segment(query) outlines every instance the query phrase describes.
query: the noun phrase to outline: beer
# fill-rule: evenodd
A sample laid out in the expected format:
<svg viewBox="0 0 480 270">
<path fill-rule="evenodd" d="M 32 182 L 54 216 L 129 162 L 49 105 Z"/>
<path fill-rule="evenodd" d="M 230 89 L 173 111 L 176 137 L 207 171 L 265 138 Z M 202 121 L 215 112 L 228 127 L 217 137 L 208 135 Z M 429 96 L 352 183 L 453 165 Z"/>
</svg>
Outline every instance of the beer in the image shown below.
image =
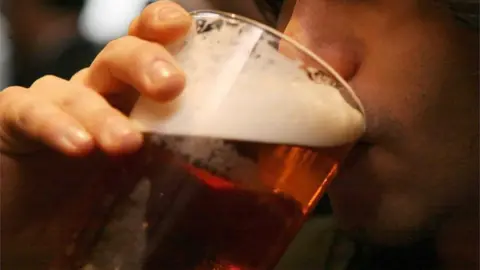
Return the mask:
<svg viewBox="0 0 480 270">
<path fill-rule="evenodd" d="M 145 269 L 271 269 L 283 253 L 283 249 L 296 233 L 305 216 L 303 205 L 290 195 L 278 191 L 272 193 L 270 183 L 261 182 L 260 177 L 262 168 L 257 166 L 262 158 L 260 152 L 266 149 L 272 149 L 279 146 L 266 144 L 194 137 L 169 137 L 158 146 L 153 146 L 152 153 L 156 162 L 150 173 L 153 182 L 152 195 L 158 199 L 154 201 L 150 216 L 149 236 L 151 251 L 146 260 Z M 211 154 L 196 159 L 182 154 L 182 150 L 175 150 L 175 144 L 179 148 L 186 144 L 196 147 L 208 148 L 213 144 L 219 149 L 212 149 Z M 163 194 L 160 198 L 155 193 Z"/>
<path fill-rule="evenodd" d="M 302 205 L 292 197 L 286 194 L 244 188 L 241 183 L 236 183 L 237 179 L 230 179 L 228 173 L 221 169 L 217 170 L 211 164 L 199 162 L 189 163 L 178 153 L 167 150 L 158 149 L 158 158 L 164 160 L 164 166 L 155 168 L 153 194 L 160 192 L 164 196 L 154 201 L 149 224 L 149 236 L 151 251 L 145 263 L 145 269 L 267 269 L 273 266 L 283 250 L 284 243 L 290 241 L 303 219 Z M 226 145 L 236 146 L 236 142 L 222 141 Z M 181 138 L 185 140 L 204 140 L 197 138 Z"/>
<path fill-rule="evenodd" d="M 144 229 L 146 241 L 137 269 L 177 269 L 181 270 L 212 269 L 272 269 L 275 265 L 298 230 L 315 201 L 320 197 L 331 178 L 347 146 L 318 149 L 302 146 L 185 136 L 172 136 L 148 134 L 146 138 L 146 146 L 141 155 L 142 171 L 151 184 L 146 207 Z M 98 259 L 93 259 L 89 262 L 96 267 L 84 269 L 110 269 Z M 120 223 L 125 217 L 121 216 L 112 222 Z M 111 232 L 107 241 L 115 242 Z M 123 269 L 132 269 L 123 265 Z"/>
</svg>

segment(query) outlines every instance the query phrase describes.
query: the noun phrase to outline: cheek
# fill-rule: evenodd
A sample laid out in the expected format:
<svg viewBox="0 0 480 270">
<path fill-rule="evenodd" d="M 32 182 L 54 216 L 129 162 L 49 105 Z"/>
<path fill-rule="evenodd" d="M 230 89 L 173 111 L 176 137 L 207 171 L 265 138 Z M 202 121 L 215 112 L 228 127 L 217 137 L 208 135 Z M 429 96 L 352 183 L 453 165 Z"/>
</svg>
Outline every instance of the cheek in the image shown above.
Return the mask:
<svg viewBox="0 0 480 270">
<path fill-rule="evenodd" d="M 377 219 L 379 209 L 382 203 L 383 195 L 392 189 L 392 183 L 385 181 L 385 176 L 397 169 L 398 165 L 393 158 L 381 148 L 377 146 L 364 145 L 360 145 L 355 147 L 350 155 L 342 166 L 338 177 L 334 179 L 330 187 L 329 192 L 334 207 L 342 222 L 350 226 L 368 226 Z"/>
<path fill-rule="evenodd" d="M 462 87 L 453 78 L 459 74 L 472 74 L 476 72 L 465 68 L 474 54 L 478 58 L 478 52 L 470 55 L 470 60 L 460 61 L 461 55 L 469 41 L 461 39 L 457 30 L 443 24 L 450 19 L 441 15 L 410 12 L 409 18 L 395 6 L 386 12 L 376 12 L 350 9 L 331 6 L 328 12 L 319 7 L 317 15 L 305 5 L 300 5 L 310 0 L 300 1 L 285 32 L 311 49 L 332 65 L 348 62 L 348 49 L 354 51 L 361 47 L 361 64 L 350 81 L 352 87 L 362 101 L 367 112 L 368 139 L 376 144 L 353 155 L 343 171 L 333 182 L 329 191 L 337 217 L 348 228 L 365 230 L 372 234 L 379 233 L 386 239 L 397 233 L 404 236 L 429 227 L 431 220 L 454 211 L 453 205 L 459 205 L 463 200 L 462 195 L 478 191 L 478 155 L 467 158 L 468 147 L 463 134 L 472 134 L 472 127 L 461 123 L 466 116 L 465 109 L 475 107 L 471 100 L 478 101 L 478 96 L 463 101 L 457 96 L 444 94 L 450 91 L 459 91 Z M 476 182 L 464 182 L 468 175 L 462 172 L 467 171 L 472 159 L 477 160 Z M 325 44 L 337 46 L 338 42 L 354 45 L 355 50 L 343 45 L 332 51 L 325 51 Z M 468 120 L 478 121 L 478 109 L 475 116 L 468 116 Z M 355 38 L 362 41 L 362 47 L 355 43 Z M 476 126 L 477 144 L 478 150 L 478 126 Z M 306 19 L 317 18 L 315 23 Z M 325 3 L 330 1 L 319 1 L 315 3 Z M 400 5 L 401 1 L 391 1 Z M 467 165 L 460 164 L 465 160 Z"/>
<path fill-rule="evenodd" d="M 421 205 L 430 207 L 432 212 L 451 211 L 450 205 L 461 204 L 462 195 L 469 194 L 468 189 L 475 189 L 475 185 L 467 180 L 471 178 L 472 167 L 477 166 L 476 178 L 478 179 L 478 155 L 469 154 L 470 140 L 475 132 L 478 143 L 478 127 L 471 124 L 478 120 L 478 95 L 461 95 L 462 91 L 474 93 L 463 82 L 467 77 L 461 74 L 471 74 L 475 71 L 467 69 L 470 64 L 467 56 L 462 56 L 461 52 L 466 50 L 469 41 L 460 39 L 458 35 L 446 32 L 449 28 L 441 24 L 405 24 L 394 33 L 380 32 L 376 34 L 377 39 L 372 38 L 365 59 L 351 84 L 364 104 L 367 111 L 368 125 L 372 138 L 385 153 L 389 153 L 390 159 L 378 153 L 370 157 L 372 164 L 379 164 L 370 169 L 381 172 L 385 169 L 385 174 L 377 184 L 387 185 L 398 192 L 407 194 Z M 469 112 L 469 108 L 476 108 L 476 112 Z M 472 166 L 474 158 L 477 164 Z"/>
<path fill-rule="evenodd" d="M 343 34 L 337 34 L 334 38 L 332 35 L 328 35 L 330 39 L 327 39 L 316 37 L 317 34 L 324 32 L 325 29 L 312 28 L 303 24 L 297 19 L 299 15 L 294 15 L 288 24 L 285 29 L 285 34 L 302 44 L 327 63 L 332 68 L 344 79 L 348 81 L 352 79 L 356 73 L 360 63 L 362 47 L 356 39 L 348 38 Z M 311 34 L 315 32 L 315 36 Z"/>
</svg>

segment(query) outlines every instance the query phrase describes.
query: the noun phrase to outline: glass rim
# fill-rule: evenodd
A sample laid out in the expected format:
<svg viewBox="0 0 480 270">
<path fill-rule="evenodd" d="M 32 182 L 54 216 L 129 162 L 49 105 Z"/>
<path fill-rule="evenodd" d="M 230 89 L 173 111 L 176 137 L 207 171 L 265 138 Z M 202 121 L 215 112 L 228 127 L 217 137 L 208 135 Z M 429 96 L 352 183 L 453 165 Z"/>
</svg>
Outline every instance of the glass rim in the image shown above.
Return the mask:
<svg viewBox="0 0 480 270">
<path fill-rule="evenodd" d="M 353 100 L 364 117 L 364 122 L 366 122 L 365 115 L 365 110 L 362 103 L 352 88 L 343 77 L 339 75 L 337 71 L 333 68 L 324 60 L 319 56 L 314 53 L 304 45 L 274 28 L 269 26 L 250 18 L 240 15 L 233 13 L 210 9 L 200 9 L 189 12 L 192 17 L 200 14 L 211 13 L 217 15 L 222 16 L 228 19 L 236 20 L 252 25 L 261 29 L 276 37 L 286 41 L 311 58 L 319 63 L 324 68 L 331 73 L 338 82 L 340 82 L 350 95 Z"/>
</svg>

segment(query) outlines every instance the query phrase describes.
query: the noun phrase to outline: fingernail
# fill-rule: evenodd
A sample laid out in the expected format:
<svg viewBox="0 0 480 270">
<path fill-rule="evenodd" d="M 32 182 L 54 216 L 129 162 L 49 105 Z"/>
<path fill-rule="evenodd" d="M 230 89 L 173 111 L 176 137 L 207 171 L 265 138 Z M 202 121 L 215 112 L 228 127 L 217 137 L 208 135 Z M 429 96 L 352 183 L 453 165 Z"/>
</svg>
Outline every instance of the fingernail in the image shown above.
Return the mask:
<svg viewBox="0 0 480 270">
<path fill-rule="evenodd" d="M 185 77 L 183 73 L 176 67 L 172 64 L 163 60 L 155 60 L 148 69 L 147 74 L 150 82 L 153 86 L 152 89 L 171 90 L 181 90 L 185 83 Z"/>
<path fill-rule="evenodd" d="M 167 22 L 181 19 L 188 18 L 189 14 L 185 11 L 177 6 L 168 5 L 160 8 L 157 15 L 159 19 L 164 20 Z"/>
<path fill-rule="evenodd" d="M 122 149 L 129 149 L 134 148 L 141 144 L 142 138 L 141 134 L 131 125 L 129 121 L 124 119 L 113 118 L 108 120 L 103 136 L 103 141 L 107 144 L 109 148 Z"/>
<path fill-rule="evenodd" d="M 173 76 L 175 76 L 180 73 L 179 72 L 177 68 L 175 67 L 170 63 L 163 60 L 156 60 L 148 67 L 147 74 L 148 78 L 153 85 L 159 85 L 164 83 L 165 81 Z"/>
<path fill-rule="evenodd" d="M 75 148 L 72 150 L 77 150 L 89 147 L 93 142 L 93 138 L 84 130 L 80 128 L 76 127 L 70 127 L 65 133 L 62 139 L 63 144 L 69 148 Z"/>
</svg>

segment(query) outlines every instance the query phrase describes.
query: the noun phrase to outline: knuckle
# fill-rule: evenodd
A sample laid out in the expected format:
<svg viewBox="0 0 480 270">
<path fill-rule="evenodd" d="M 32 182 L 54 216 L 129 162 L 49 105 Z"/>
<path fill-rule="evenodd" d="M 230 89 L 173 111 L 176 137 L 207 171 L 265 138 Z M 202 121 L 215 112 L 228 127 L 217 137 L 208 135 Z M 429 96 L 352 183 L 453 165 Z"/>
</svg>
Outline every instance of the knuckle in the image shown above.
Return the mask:
<svg viewBox="0 0 480 270">
<path fill-rule="evenodd" d="M 83 99 L 82 95 L 67 94 L 62 96 L 58 103 L 59 103 L 60 107 L 65 108 L 71 107 Z"/>
<path fill-rule="evenodd" d="M 98 55 L 95 59 L 92 65 L 94 67 L 103 66 L 110 62 L 112 58 L 122 45 L 121 43 L 122 43 L 120 39 L 116 39 L 107 43 L 104 48 Z"/>
<path fill-rule="evenodd" d="M 5 89 L 1 92 L 0 93 L 0 109 L 4 115 L 9 116 L 12 112 L 12 108 L 13 110 L 16 106 L 16 102 L 17 103 L 21 102 L 21 97 L 25 90 L 24 88 L 15 86 L 13 86 Z"/>
<path fill-rule="evenodd" d="M 140 18 L 138 15 L 130 24 L 128 28 L 128 33 L 131 35 L 136 35 L 138 30 L 138 26 Z"/>
<path fill-rule="evenodd" d="M 114 53 L 118 51 L 124 50 L 126 46 L 128 46 L 135 38 L 131 36 L 122 36 L 122 37 L 115 39 L 111 41 L 107 44 L 102 52 L 107 53 Z"/>
<path fill-rule="evenodd" d="M 39 126 L 43 126 L 45 124 L 39 119 L 37 119 L 40 114 L 41 106 L 35 103 L 32 99 L 26 96 L 23 98 L 19 98 L 9 104 L 6 109 L 7 111 L 6 113 L 8 118 L 10 119 L 10 123 L 15 129 L 24 130 L 28 130 L 28 134 L 34 135 L 38 132 Z"/>
<path fill-rule="evenodd" d="M 41 136 L 42 133 L 49 132 L 51 128 L 61 117 L 58 111 L 54 109 L 53 104 L 36 104 L 33 100 L 30 103 L 31 106 L 25 106 L 23 110 L 18 114 L 16 121 L 18 122 L 17 125 L 23 130 L 27 131 L 30 136 L 36 137 Z"/>
<path fill-rule="evenodd" d="M 11 100 L 17 96 L 21 90 L 23 92 L 25 89 L 21 87 L 16 86 L 6 87 L 3 91 L 0 92 L 0 104 L 5 104 L 11 102 Z M 1 106 L 0 106 L 1 109 L 3 107 Z"/>
<path fill-rule="evenodd" d="M 108 66 L 117 61 L 114 61 L 119 58 L 119 54 L 125 55 L 131 48 L 136 41 L 139 41 L 135 37 L 129 36 L 125 36 L 118 38 L 107 43 L 107 44 L 97 57 L 94 62 L 92 66 L 95 67 L 99 67 Z"/>
<path fill-rule="evenodd" d="M 70 79 L 70 81 L 75 82 L 82 81 L 88 73 L 89 69 L 90 68 L 84 68 L 74 74 Z"/>
<path fill-rule="evenodd" d="M 101 53 L 102 54 L 104 54 L 109 53 L 109 52 L 118 50 L 119 47 L 123 45 L 122 44 L 123 37 L 122 37 L 115 39 L 108 42 L 105 46 Z"/>
<path fill-rule="evenodd" d="M 33 90 L 40 88 L 51 86 L 51 84 L 58 82 L 61 79 L 52 75 L 46 75 L 35 81 L 30 88 Z"/>
<path fill-rule="evenodd" d="M 46 129 L 49 124 L 56 119 L 51 110 L 46 110 L 51 105 L 39 99 L 37 99 L 27 92 L 21 87 L 9 87 L 0 93 L 0 106 L 1 110 L 0 115 L 2 118 L 0 124 L 8 129 L 23 131 L 34 137 L 36 136 Z M 48 115 L 45 114 L 50 111 Z"/>
<path fill-rule="evenodd" d="M 42 123 L 37 122 L 39 121 L 34 121 L 32 120 L 36 117 L 35 116 L 40 114 L 40 110 L 38 106 L 34 106 L 34 104 L 30 104 L 30 102 L 26 102 L 22 104 L 24 106 L 19 107 L 19 109 L 15 119 L 17 123 L 20 127 L 28 127 L 26 126 L 32 127 L 37 126 Z M 36 128 L 32 128 L 35 129 L 36 131 Z"/>
</svg>

